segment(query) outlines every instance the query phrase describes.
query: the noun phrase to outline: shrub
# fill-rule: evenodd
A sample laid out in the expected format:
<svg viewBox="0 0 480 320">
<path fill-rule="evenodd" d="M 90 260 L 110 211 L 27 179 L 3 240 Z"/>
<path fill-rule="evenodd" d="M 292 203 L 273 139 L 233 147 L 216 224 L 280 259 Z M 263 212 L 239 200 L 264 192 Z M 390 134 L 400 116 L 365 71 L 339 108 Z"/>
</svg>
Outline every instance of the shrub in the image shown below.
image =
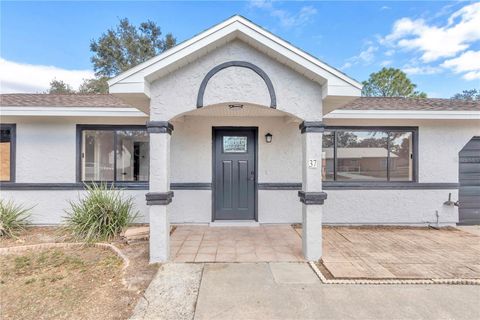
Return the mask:
<svg viewBox="0 0 480 320">
<path fill-rule="evenodd" d="M 70 201 L 70 209 L 66 211 L 67 215 L 66 220 L 66 228 L 72 232 L 74 237 L 78 240 L 89 242 L 109 240 L 120 234 L 123 229 L 133 222 L 139 212 L 134 212 L 133 197 L 124 197 L 121 191 L 114 188 L 113 184 L 109 188 L 105 183 L 97 184 L 93 183 L 85 186 L 87 194 L 83 197 L 79 197 L 77 202 Z"/>
<path fill-rule="evenodd" d="M 30 214 L 32 207 L 28 208 L 21 204 L 17 204 L 11 199 L 7 201 L 3 199 L 0 199 L 0 236 L 11 237 L 16 237 L 17 232 L 21 231 L 25 229 L 29 222 Z"/>
</svg>

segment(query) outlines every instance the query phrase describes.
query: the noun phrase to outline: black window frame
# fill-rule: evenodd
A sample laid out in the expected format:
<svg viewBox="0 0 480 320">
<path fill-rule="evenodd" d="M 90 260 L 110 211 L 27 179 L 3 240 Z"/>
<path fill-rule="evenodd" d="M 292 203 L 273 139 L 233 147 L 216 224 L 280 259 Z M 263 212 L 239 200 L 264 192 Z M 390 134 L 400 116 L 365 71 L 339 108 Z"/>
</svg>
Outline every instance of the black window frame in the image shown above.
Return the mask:
<svg viewBox="0 0 480 320">
<path fill-rule="evenodd" d="M 16 124 L 12 123 L 0 123 L 0 129 L 9 129 L 10 131 L 10 180 L 0 181 L 2 183 L 15 182 L 16 176 Z"/>
<path fill-rule="evenodd" d="M 334 157 L 333 166 L 333 172 L 334 180 L 326 180 L 323 182 L 330 185 L 361 184 L 403 184 L 418 183 L 419 162 L 418 149 L 419 151 L 418 144 L 419 128 L 412 126 L 326 126 L 324 130 L 327 132 L 333 132 L 334 136 L 333 142 L 333 153 Z M 379 131 L 387 133 L 387 179 L 380 181 L 358 180 L 337 180 L 337 136 L 336 131 L 362 131 L 366 132 L 371 131 Z M 412 180 L 408 181 L 394 180 L 390 179 L 390 132 L 412 132 Z"/>
<path fill-rule="evenodd" d="M 117 131 L 126 131 L 130 130 L 135 131 L 144 131 L 148 134 L 146 125 L 103 125 L 81 124 L 77 124 L 76 129 L 76 181 L 82 183 L 100 183 L 104 182 L 108 184 L 123 185 L 141 185 L 148 184 L 150 180 L 142 181 L 120 181 L 116 180 L 117 176 Z M 87 130 L 108 131 L 114 132 L 114 139 L 113 143 L 114 147 L 113 152 L 114 150 L 114 178 L 112 181 L 108 181 L 82 180 L 82 133 Z"/>
</svg>

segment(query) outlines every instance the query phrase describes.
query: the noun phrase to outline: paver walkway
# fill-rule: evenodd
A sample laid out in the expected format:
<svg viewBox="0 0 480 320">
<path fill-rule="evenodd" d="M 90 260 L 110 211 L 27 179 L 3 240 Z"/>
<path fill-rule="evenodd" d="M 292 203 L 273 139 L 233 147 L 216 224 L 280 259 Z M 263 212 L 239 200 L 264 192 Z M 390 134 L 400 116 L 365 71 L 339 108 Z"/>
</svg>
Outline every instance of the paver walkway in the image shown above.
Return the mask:
<svg viewBox="0 0 480 320">
<path fill-rule="evenodd" d="M 452 228 L 438 230 L 425 228 L 365 227 L 323 227 L 323 264 L 334 278 L 406 279 L 457 278 L 480 278 L 480 236 Z M 258 227 L 214 227 L 198 225 L 179 225 L 171 236 L 171 253 L 173 262 L 293 262 L 304 261 L 302 256 L 300 232 L 295 232 L 291 225 L 262 225 Z"/>
<path fill-rule="evenodd" d="M 290 225 L 264 225 L 256 227 L 215 227 L 196 225 L 179 225 L 171 235 L 171 257 L 174 262 L 258 262 L 281 261 L 303 261 L 301 245 L 301 238 Z"/>
<path fill-rule="evenodd" d="M 382 227 L 360 228 L 338 227 L 323 227 L 323 264 L 335 278 L 448 278 L 480 278 L 480 236 L 452 228 L 438 230 L 423 228 L 394 228 Z"/>
</svg>

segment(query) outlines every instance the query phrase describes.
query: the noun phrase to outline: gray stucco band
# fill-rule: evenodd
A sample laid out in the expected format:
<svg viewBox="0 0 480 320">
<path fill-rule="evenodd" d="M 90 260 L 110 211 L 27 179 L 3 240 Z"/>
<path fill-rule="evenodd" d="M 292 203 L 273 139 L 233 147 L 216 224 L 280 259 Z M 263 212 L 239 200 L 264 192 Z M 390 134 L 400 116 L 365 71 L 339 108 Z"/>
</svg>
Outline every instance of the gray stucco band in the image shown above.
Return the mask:
<svg viewBox="0 0 480 320">
<path fill-rule="evenodd" d="M 258 190 L 301 190 L 302 184 L 303 183 L 258 183 Z"/>
<path fill-rule="evenodd" d="M 174 195 L 173 191 L 170 191 L 166 192 L 150 192 L 146 194 L 146 199 L 147 205 L 167 205 L 172 202 L 172 199 Z"/>
<path fill-rule="evenodd" d="M 170 122 L 166 121 L 147 121 L 146 125 L 148 134 L 149 133 L 166 133 L 171 134 L 174 129 L 174 127 Z"/>
<path fill-rule="evenodd" d="M 259 67 L 249 62 L 243 61 L 229 61 L 216 66 L 207 73 L 200 86 L 199 91 L 197 97 L 197 108 L 203 108 L 203 99 L 204 95 L 208 82 L 215 74 L 224 69 L 231 67 L 240 67 L 249 69 L 253 71 L 259 75 L 264 81 L 266 85 L 269 92 L 271 102 L 270 103 L 270 108 L 276 108 L 276 95 L 273 86 L 272 82 L 267 74 Z"/>
<path fill-rule="evenodd" d="M 300 199 L 300 201 L 306 205 L 322 205 L 324 204 L 324 200 L 327 199 L 327 194 L 324 192 L 314 192 L 298 191 L 298 195 Z"/>
<path fill-rule="evenodd" d="M 338 182 L 324 181 L 321 186 L 325 190 L 442 190 L 459 189 L 459 183 L 427 183 L 405 182 Z M 81 190 L 85 189 L 85 183 L 27 183 L 5 182 L 0 182 L 0 190 Z M 302 183 L 258 183 L 258 190 L 301 190 Z M 170 188 L 173 190 L 212 190 L 212 183 L 171 183 Z M 112 184 L 115 189 L 129 190 L 149 190 L 149 182 L 118 182 Z M 110 181 L 106 186 L 113 187 Z"/>
<path fill-rule="evenodd" d="M 301 129 L 301 133 L 310 132 L 314 132 L 323 133 L 325 128 L 325 125 L 320 121 L 303 121 L 299 126 L 300 131 Z"/>
<path fill-rule="evenodd" d="M 212 183 L 171 183 L 169 187 L 173 190 L 212 190 Z"/>
</svg>

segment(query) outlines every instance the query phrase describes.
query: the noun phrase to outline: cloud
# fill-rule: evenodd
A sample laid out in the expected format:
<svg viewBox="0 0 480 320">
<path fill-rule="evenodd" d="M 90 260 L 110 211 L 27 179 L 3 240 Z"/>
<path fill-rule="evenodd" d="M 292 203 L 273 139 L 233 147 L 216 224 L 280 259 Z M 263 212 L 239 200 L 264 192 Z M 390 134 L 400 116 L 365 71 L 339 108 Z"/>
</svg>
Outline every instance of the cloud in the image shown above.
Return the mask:
<svg viewBox="0 0 480 320">
<path fill-rule="evenodd" d="M 395 50 L 391 49 L 389 50 L 388 50 L 384 53 L 386 57 L 387 56 L 393 56 L 395 54 Z"/>
<path fill-rule="evenodd" d="M 392 64 L 392 60 L 385 60 L 381 62 L 380 65 L 380 66 L 384 67 L 388 66 Z"/>
<path fill-rule="evenodd" d="M 459 56 L 455 58 L 446 60 L 441 64 L 442 67 L 452 69 L 456 73 L 463 73 L 463 78 L 466 80 L 473 80 L 480 79 L 480 51 L 469 50 L 465 52 Z"/>
<path fill-rule="evenodd" d="M 386 10 L 390 10 L 391 8 L 391 7 L 384 5 L 386 6 L 382 6 L 380 9 L 381 11 Z"/>
<path fill-rule="evenodd" d="M 420 58 L 423 62 L 427 63 L 435 61 L 441 58 L 447 58 L 452 57 L 469 48 L 469 45 L 476 41 L 480 40 L 480 3 L 474 3 L 465 6 L 450 15 L 447 22 L 442 26 L 430 25 L 426 20 L 422 19 L 401 18 L 394 23 L 391 33 L 381 39 L 381 43 L 408 50 L 418 50 L 421 54 Z"/>
<path fill-rule="evenodd" d="M 402 66 L 402 71 L 409 75 L 428 75 L 437 74 L 443 71 L 442 69 L 438 67 L 426 66 L 413 66 L 407 65 L 403 67 Z"/>
<path fill-rule="evenodd" d="M 361 51 L 358 55 L 348 58 L 344 64 L 340 69 L 343 70 L 347 69 L 353 66 L 361 63 L 362 64 L 366 65 L 370 64 L 374 61 L 375 55 L 375 53 L 378 49 L 378 47 L 373 45 L 369 45 L 365 50 Z"/>
<path fill-rule="evenodd" d="M 286 28 L 299 27 L 308 24 L 317 13 L 317 9 L 312 6 L 305 6 L 301 7 L 299 11 L 294 13 L 290 12 L 286 10 L 277 8 L 272 1 L 266 0 L 251 0 L 249 4 L 251 8 L 257 8 L 268 11 L 271 16 L 279 19 L 281 25 Z"/>
<path fill-rule="evenodd" d="M 94 72 L 89 70 L 70 70 L 59 68 L 54 66 L 36 65 L 20 63 L 0 58 L 0 69 L 2 70 L 0 73 L 0 93 L 38 93 L 46 91 L 49 87 L 49 83 L 55 78 L 59 80 L 62 80 L 69 84 L 74 88 L 78 88 L 83 81 L 83 79 L 94 78 Z"/>
</svg>

